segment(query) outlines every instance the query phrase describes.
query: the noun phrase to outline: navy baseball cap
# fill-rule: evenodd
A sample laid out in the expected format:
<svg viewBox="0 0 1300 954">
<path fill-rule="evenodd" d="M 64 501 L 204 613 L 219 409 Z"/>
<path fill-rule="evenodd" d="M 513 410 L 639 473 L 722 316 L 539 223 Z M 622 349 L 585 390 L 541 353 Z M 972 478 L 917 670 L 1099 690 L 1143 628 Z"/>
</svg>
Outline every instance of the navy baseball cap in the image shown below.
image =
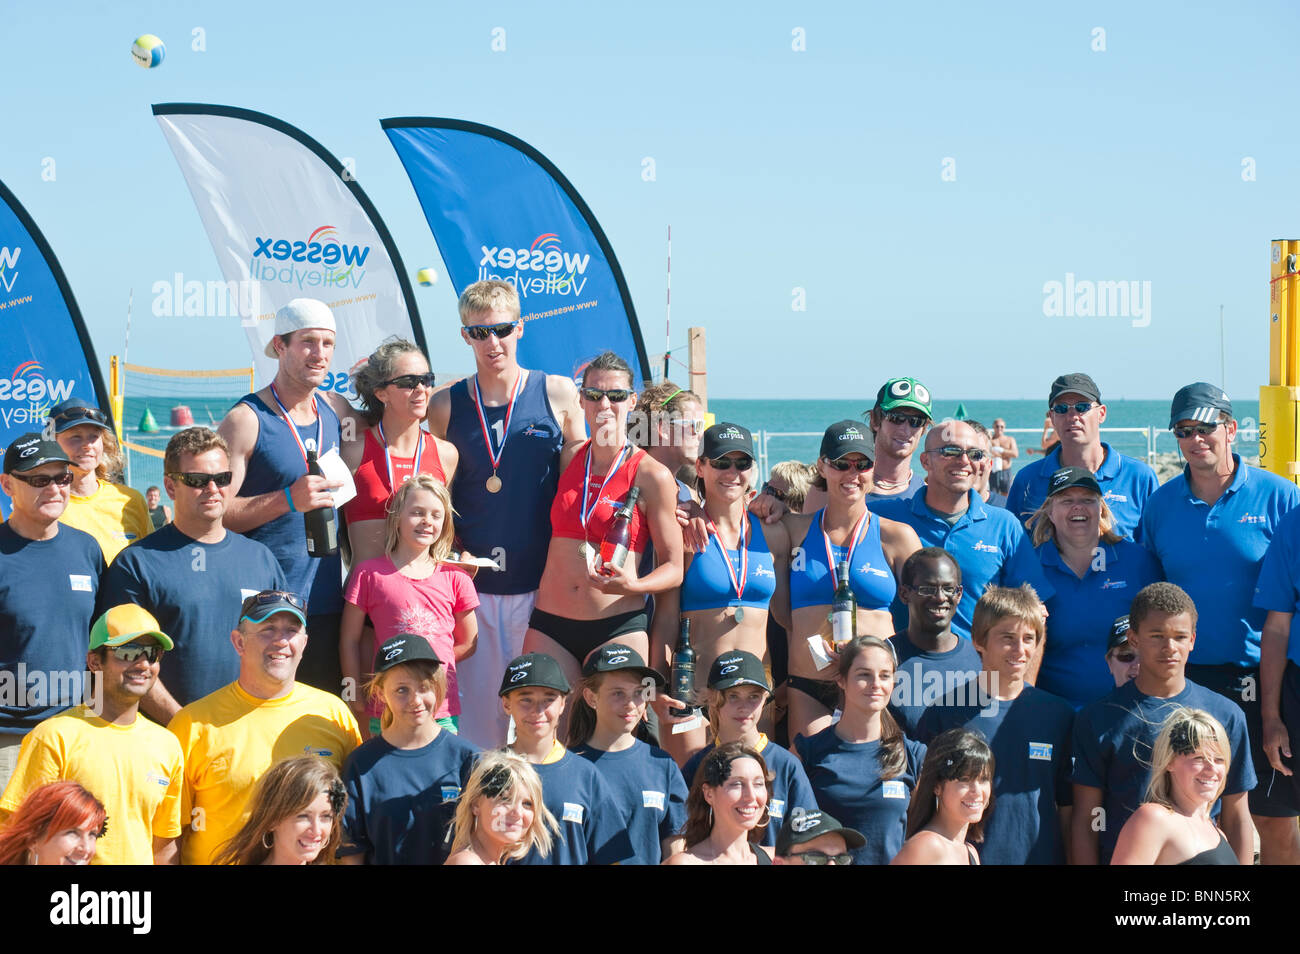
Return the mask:
<svg viewBox="0 0 1300 954">
<path fill-rule="evenodd" d="M 1172 430 L 1180 420 L 1193 420 L 1201 423 L 1212 424 L 1219 422 L 1221 411 L 1232 416 L 1232 407 L 1227 395 L 1222 389 L 1205 382 L 1196 382 L 1179 389 L 1172 400 L 1169 426 Z"/>
<path fill-rule="evenodd" d="M 302 624 L 306 627 L 306 604 L 297 594 L 276 590 L 266 590 L 253 595 L 243 601 L 240 612 L 240 622 L 247 621 L 258 625 L 274 614 L 285 612 L 296 616 Z"/>
<path fill-rule="evenodd" d="M 751 432 L 742 426 L 726 422 L 722 422 L 709 427 L 702 436 L 701 453 L 707 459 L 716 460 L 731 452 L 740 452 L 753 459 L 755 455 Z"/>
<path fill-rule="evenodd" d="M 713 690 L 720 691 L 739 685 L 753 685 L 771 692 L 762 662 L 757 656 L 745 651 L 736 651 L 719 655 L 710 668 L 707 686 Z"/>
<path fill-rule="evenodd" d="M 1054 380 L 1051 386 L 1048 402 L 1049 406 L 1055 403 L 1060 396 L 1067 393 L 1075 393 L 1099 404 L 1101 400 L 1099 389 L 1095 382 L 1089 375 L 1082 373 L 1069 373 L 1060 376 Z"/>
<path fill-rule="evenodd" d="M 874 461 L 873 444 L 870 432 L 866 427 L 852 420 L 842 420 L 828 427 L 822 439 L 819 455 L 829 460 L 837 460 L 851 453 L 861 453 L 869 460 Z"/>
<path fill-rule="evenodd" d="M 55 433 L 62 433 L 74 427 L 84 424 L 94 425 L 106 430 L 112 430 L 108 415 L 95 405 L 81 398 L 70 398 L 51 408 L 49 415 L 54 425 Z"/>
<path fill-rule="evenodd" d="M 647 666 L 639 653 L 626 645 L 610 643 L 601 647 L 590 656 L 583 668 L 582 675 L 588 677 L 605 672 L 631 672 L 643 679 L 650 677 L 660 689 L 666 684 L 666 680 L 661 674 Z"/>
<path fill-rule="evenodd" d="M 399 633 L 388 639 L 378 648 L 374 661 L 373 671 L 376 675 L 401 664 L 422 660 L 427 660 L 440 667 L 443 663 L 423 636 L 407 633 Z"/>
<path fill-rule="evenodd" d="M 867 841 L 860 832 L 844 827 L 835 819 L 824 811 L 816 810 L 810 811 L 796 806 L 783 824 L 777 837 L 775 851 L 778 856 L 788 856 L 792 846 L 806 843 L 827 834 L 840 834 L 844 839 L 848 849 L 862 848 Z"/>
<path fill-rule="evenodd" d="M 1108 653 L 1128 644 L 1128 635 L 1130 628 L 1130 616 L 1126 614 L 1115 619 L 1109 631 L 1107 649 Z"/>
<path fill-rule="evenodd" d="M 58 463 L 71 464 L 70 459 L 57 442 L 44 440 L 40 432 L 29 432 L 20 435 L 11 442 L 5 452 L 3 464 L 3 474 L 24 473 L 48 463 Z"/>
<path fill-rule="evenodd" d="M 509 692 L 520 688 L 537 687 L 551 688 L 566 694 L 572 690 L 558 662 L 552 656 L 542 653 L 531 653 L 519 656 L 510 661 L 505 670 L 499 691 L 499 696 L 504 696 Z"/>
<path fill-rule="evenodd" d="M 1082 487 L 1101 495 L 1102 491 L 1093 473 L 1082 467 L 1071 466 L 1058 469 L 1054 472 L 1049 480 L 1048 498 L 1055 494 L 1074 487 Z"/>
</svg>

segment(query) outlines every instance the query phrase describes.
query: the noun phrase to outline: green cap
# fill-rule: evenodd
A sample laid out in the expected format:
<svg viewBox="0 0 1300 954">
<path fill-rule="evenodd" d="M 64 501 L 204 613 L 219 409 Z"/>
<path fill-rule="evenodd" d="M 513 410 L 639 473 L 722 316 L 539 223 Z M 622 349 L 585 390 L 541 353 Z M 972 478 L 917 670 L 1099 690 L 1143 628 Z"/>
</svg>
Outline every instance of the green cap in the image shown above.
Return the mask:
<svg viewBox="0 0 1300 954">
<path fill-rule="evenodd" d="M 889 378 L 878 392 L 875 408 L 885 413 L 902 408 L 910 408 L 920 411 L 932 419 L 931 398 L 929 390 L 919 381 L 910 377 Z"/>
<path fill-rule="evenodd" d="M 100 616 L 91 629 L 89 647 L 92 650 L 105 646 L 113 647 L 125 644 L 140 636 L 153 636 L 164 651 L 173 650 L 173 641 L 160 630 L 158 622 L 154 616 L 140 606 L 133 604 L 122 604 L 110 609 Z"/>
</svg>

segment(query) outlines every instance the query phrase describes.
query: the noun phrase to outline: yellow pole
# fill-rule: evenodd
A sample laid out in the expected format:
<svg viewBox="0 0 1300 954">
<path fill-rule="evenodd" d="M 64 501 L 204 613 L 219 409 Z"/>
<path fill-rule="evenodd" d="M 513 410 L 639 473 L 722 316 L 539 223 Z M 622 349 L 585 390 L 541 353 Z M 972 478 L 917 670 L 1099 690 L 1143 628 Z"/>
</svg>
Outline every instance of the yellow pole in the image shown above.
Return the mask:
<svg viewBox="0 0 1300 954">
<path fill-rule="evenodd" d="M 112 355 L 110 365 L 110 395 L 115 433 L 120 446 L 124 444 L 123 431 L 124 397 L 122 386 L 122 374 L 118 356 Z"/>
<path fill-rule="evenodd" d="M 1300 290 L 1297 264 L 1300 259 L 1300 240 L 1274 240 L 1271 244 L 1270 267 L 1269 326 L 1270 330 L 1269 383 L 1260 388 L 1260 464 L 1262 468 L 1294 481 L 1300 478 L 1300 467 L 1297 463 L 1298 435 L 1300 431 Z"/>
</svg>

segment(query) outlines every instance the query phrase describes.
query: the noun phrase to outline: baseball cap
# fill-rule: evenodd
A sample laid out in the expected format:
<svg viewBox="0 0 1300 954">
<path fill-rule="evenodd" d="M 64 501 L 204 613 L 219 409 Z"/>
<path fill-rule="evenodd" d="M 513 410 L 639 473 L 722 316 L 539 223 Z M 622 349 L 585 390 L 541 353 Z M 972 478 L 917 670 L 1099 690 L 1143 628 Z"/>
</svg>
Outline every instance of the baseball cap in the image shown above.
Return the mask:
<svg viewBox="0 0 1300 954">
<path fill-rule="evenodd" d="M 278 590 L 266 590 L 253 595 L 244 600 L 240 612 L 240 622 L 247 621 L 256 624 L 261 623 L 276 613 L 287 612 L 295 616 L 306 626 L 305 605 L 301 598 L 295 594 Z"/>
<path fill-rule="evenodd" d="M 910 377 L 896 377 L 886 381 L 878 391 L 875 407 L 884 413 L 905 407 L 915 409 L 932 418 L 931 396 L 929 390 L 920 381 Z"/>
<path fill-rule="evenodd" d="M 741 452 L 753 459 L 755 455 L 751 432 L 742 426 L 730 423 L 722 422 L 709 427 L 702 436 L 701 453 L 705 458 L 715 460 L 730 452 Z"/>
<path fill-rule="evenodd" d="M 324 329 L 336 332 L 336 323 L 331 310 L 324 302 L 309 298 L 298 298 L 291 301 L 276 311 L 274 326 L 274 335 L 284 337 L 297 330 L 314 329 Z M 277 357 L 272 340 L 267 343 L 264 350 L 265 355 L 272 358 Z"/>
<path fill-rule="evenodd" d="M 90 632 L 89 649 L 93 650 L 104 646 L 113 647 L 123 645 L 140 636 L 153 636 L 164 650 L 170 651 L 173 647 L 173 641 L 161 631 L 157 619 L 146 610 L 135 604 L 127 603 L 110 608 L 97 619 Z"/>
<path fill-rule="evenodd" d="M 849 850 L 865 846 L 866 839 L 860 832 L 844 827 L 835 819 L 824 811 L 816 810 L 807 810 L 796 806 L 781 827 L 776 840 L 775 851 L 778 856 L 787 856 L 791 847 L 808 842 L 827 834 L 838 833 L 843 837 Z"/>
<path fill-rule="evenodd" d="M 94 425 L 106 430 L 112 430 L 108 416 L 96 405 L 81 398 L 70 398 L 52 407 L 48 415 L 53 422 L 55 433 L 62 433 L 74 427 L 84 424 Z"/>
<path fill-rule="evenodd" d="M 719 691 L 739 685 L 754 685 L 771 692 L 761 660 L 756 656 L 744 650 L 721 654 L 710 667 L 708 679 L 708 688 Z"/>
<path fill-rule="evenodd" d="M 1115 619 L 1109 631 L 1107 647 L 1107 653 L 1128 644 L 1128 635 L 1130 627 L 1130 616 L 1126 614 Z"/>
<path fill-rule="evenodd" d="M 1082 467 L 1069 466 L 1056 470 L 1049 479 L 1048 497 L 1074 487 L 1082 487 L 1101 495 L 1102 491 L 1093 473 Z"/>
<path fill-rule="evenodd" d="M 1203 423 L 1218 423 L 1221 411 L 1232 415 L 1232 407 L 1227 395 L 1222 389 L 1205 382 L 1197 382 L 1180 388 L 1176 393 L 1171 403 L 1170 428 L 1174 428 L 1178 421 L 1190 419 Z"/>
<path fill-rule="evenodd" d="M 558 662 L 552 656 L 542 653 L 530 653 L 516 657 L 506 666 L 498 696 L 504 696 L 509 692 L 520 688 L 535 687 L 551 688 L 563 693 L 568 693 L 571 688 Z"/>
<path fill-rule="evenodd" d="M 1101 400 L 1099 388 L 1089 375 L 1082 373 L 1068 373 L 1058 377 L 1053 381 L 1049 394 L 1048 405 L 1054 404 L 1063 393 L 1076 393 L 1098 404 Z"/>
<path fill-rule="evenodd" d="M 384 641 L 377 650 L 372 671 L 377 675 L 400 664 L 423 660 L 430 661 L 441 667 L 443 663 L 423 636 L 407 633 L 399 633 Z"/>
<path fill-rule="evenodd" d="M 71 464 L 70 459 L 57 442 L 44 440 L 40 432 L 29 432 L 20 435 L 11 442 L 5 452 L 3 470 L 4 474 L 23 473 L 49 463 L 60 463 Z"/>
<path fill-rule="evenodd" d="M 651 678 L 659 688 L 666 684 L 665 678 L 658 672 L 646 666 L 642 657 L 633 649 L 625 645 L 611 643 L 601 647 L 589 657 L 581 672 L 584 677 L 589 677 L 601 672 L 618 672 L 622 671 L 633 672 L 643 679 Z"/>
<path fill-rule="evenodd" d="M 863 425 L 851 420 L 843 420 L 831 425 L 825 432 L 820 446 L 820 456 L 830 460 L 837 460 L 852 452 L 862 453 L 869 460 L 874 461 L 873 446 L 869 431 Z"/>
</svg>

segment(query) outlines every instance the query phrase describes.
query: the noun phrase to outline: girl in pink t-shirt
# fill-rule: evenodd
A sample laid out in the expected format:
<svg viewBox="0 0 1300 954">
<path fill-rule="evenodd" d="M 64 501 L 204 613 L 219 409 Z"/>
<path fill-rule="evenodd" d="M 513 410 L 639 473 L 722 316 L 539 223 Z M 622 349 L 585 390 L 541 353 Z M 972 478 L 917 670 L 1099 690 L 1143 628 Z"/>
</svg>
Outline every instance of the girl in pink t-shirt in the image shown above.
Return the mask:
<svg viewBox="0 0 1300 954">
<path fill-rule="evenodd" d="M 480 602 L 469 575 L 462 569 L 446 562 L 451 555 L 454 532 L 450 495 L 445 485 L 428 474 L 417 474 L 401 485 L 389 503 L 386 525 L 386 554 L 360 563 L 353 569 L 345 589 L 345 602 L 340 629 L 340 662 L 346 686 L 363 686 L 372 669 L 374 646 L 402 632 L 423 636 L 446 666 L 448 691 L 436 716 L 439 724 L 456 732 L 460 710 L 455 664 L 473 652 L 477 638 L 477 623 L 474 611 Z M 358 690 L 348 702 L 367 736 L 377 733 L 381 706 L 369 705 Z M 367 614 L 375 629 L 375 644 L 362 647 L 362 627 Z"/>
</svg>

